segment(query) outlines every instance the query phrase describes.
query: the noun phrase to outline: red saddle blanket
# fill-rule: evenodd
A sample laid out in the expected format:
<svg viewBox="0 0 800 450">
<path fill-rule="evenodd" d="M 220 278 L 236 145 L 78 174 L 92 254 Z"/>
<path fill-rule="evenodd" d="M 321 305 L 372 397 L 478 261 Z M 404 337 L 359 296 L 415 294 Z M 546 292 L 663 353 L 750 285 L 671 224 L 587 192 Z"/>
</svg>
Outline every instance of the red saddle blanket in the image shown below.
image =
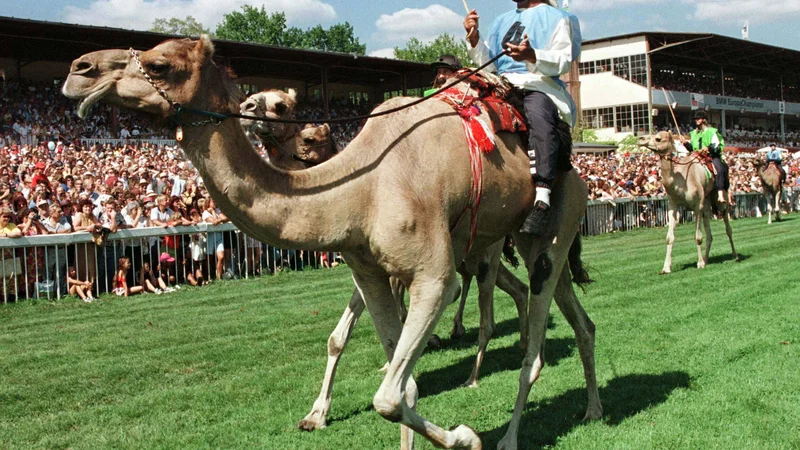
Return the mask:
<svg viewBox="0 0 800 450">
<path fill-rule="evenodd" d="M 434 96 L 451 105 L 465 122 L 465 129 L 469 141 L 474 141 L 483 152 L 491 152 L 494 148 L 494 134 L 502 131 L 523 133 L 527 131 L 524 116 L 509 102 L 513 95 L 515 89 L 503 78 L 489 73 L 479 72 L 470 76 L 462 82 Z M 470 69 L 462 69 L 456 73 L 455 77 L 464 76 Z"/>
</svg>

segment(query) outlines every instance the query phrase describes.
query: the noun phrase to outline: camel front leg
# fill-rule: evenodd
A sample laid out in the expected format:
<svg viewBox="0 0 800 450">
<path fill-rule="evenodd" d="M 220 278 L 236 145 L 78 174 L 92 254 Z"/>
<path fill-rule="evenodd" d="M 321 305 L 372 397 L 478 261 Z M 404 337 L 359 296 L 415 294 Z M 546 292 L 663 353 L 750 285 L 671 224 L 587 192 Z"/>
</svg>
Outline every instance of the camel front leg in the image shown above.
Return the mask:
<svg viewBox="0 0 800 450">
<path fill-rule="evenodd" d="M 767 202 L 768 220 L 768 224 L 772 224 L 772 216 L 773 210 L 774 196 L 770 195 L 766 190 L 766 187 L 764 191 L 766 193 L 765 195 Z"/>
<path fill-rule="evenodd" d="M 518 313 L 520 330 L 520 346 L 523 357 L 527 352 L 527 347 L 529 339 L 529 333 L 527 313 L 528 305 L 528 287 L 518 278 L 501 262 L 498 265 L 496 286 L 504 292 L 511 296 L 514 301 Z"/>
<path fill-rule="evenodd" d="M 438 274 L 434 264 L 425 266 L 429 273 L 417 273 L 409 286 L 410 304 L 407 320 L 402 326 L 391 305 L 386 306 L 379 280 L 354 273 L 358 285 L 364 297 L 390 363 L 389 369 L 373 400 L 374 409 L 386 419 L 409 427 L 429 440 L 437 447 L 476 450 L 481 448 L 481 441 L 473 429 L 463 425 L 448 431 L 426 420 L 415 411 L 415 404 L 409 401 L 417 396 L 416 385 L 411 377 L 414 366 L 424 350 L 425 345 L 445 307 L 453 299 L 459 288 L 458 282 L 452 260 L 452 251 L 448 251 L 449 268 L 439 267 Z"/>
<path fill-rule="evenodd" d="M 453 319 L 453 326 L 450 335 L 450 339 L 457 339 L 461 337 L 465 334 L 465 328 L 463 324 L 463 316 L 465 305 L 468 295 L 473 277 L 472 275 L 465 271 L 462 271 L 461 275 L 462 279 L 462 283 L 460 301 L 457 311 Z"/>
<path fill-rule="evenodd" d="M 336 371 L 343 351 L 349 341 L 353 329 L 358 319 L 365 309 L 365 304 L 357 288 L 352 294 L 351 299 L 338 324 L 329 337 L 327 345 L 328 351 L 328 359 L 325 374 L 319 396 L 315 401 L 310 412 L 296 424 L 300 430 L 311 431 L 327 427 L 326 418 L 330 408 L 333 384 Z"/>
<path fill-rule="evenodd" d="M 782 187 L 779 187 L 775 195 L 775 201 L 776 221 L 779 222 L 781 221 L 781 205 Z"/>
<path fill-rule="evenodd" d="M 556 304 L 574 331 L 579 352 L 584 371 L 588 395 L 588 404 L 586 413 L 583 419 L 584 421 L 602 418 L 603 410 L 597 384 L 595 366 L 595 326 L 582 307 L 575 293 L 571 280 L 569 267 L 565 264 L 559 277 L 554 296 Z"/>
<path fill-rule="evenodd" d="M 710 207 L 707 207 L 702 210 L 702 226 L 703 224 L 706 240 L 706 247 L 704 255 L 698 255 L 698 268 L 704 268 L 707 264 L 709 259 L 711 246 L 713 239 L 711 227 L 710 223 L 712 214 Z M 720 207 L 720 211 L 723 216 L 725 216 L 727 210 L 722 202 L 717 202 Z M 698 248 L 699 252 L 702 245 L 703 235 L 699 233 Z M 698 233 L 700 232 L 699 228 L 700 222 L 698 219 Z M 698 235 L 696 235 L 696 239 L 698 239 Z"/>
<path fill-rule="evenodd" d="M 676 207 L 670 203 L 668 211 L 668 231 L 666 239 L 667 247 L 665 262 L 660 274 L 667 274 L 671 273 L 671 258 L 673 246 L 675 239 L 675 235 L 674 235 L 676 223 Z"/>
<path fill-rule="evenodd" d="M 738 253 L 736 252 L 734 243 L 732 235 L 732 228 L 730 224 L 730 215 L 727 210 L 723 215 L 724 222 L 726 231 L 729 241 L 731 247 L 732 255 L 735 261 L 739 261 Z"/>
</svg>

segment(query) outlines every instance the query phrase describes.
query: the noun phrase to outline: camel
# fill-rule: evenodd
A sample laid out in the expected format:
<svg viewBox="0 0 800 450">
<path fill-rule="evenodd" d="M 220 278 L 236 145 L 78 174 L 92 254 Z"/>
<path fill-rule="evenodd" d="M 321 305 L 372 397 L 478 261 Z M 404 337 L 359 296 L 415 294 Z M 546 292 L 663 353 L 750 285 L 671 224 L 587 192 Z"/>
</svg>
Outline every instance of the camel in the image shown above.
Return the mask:
<svg viewBox="0 0 800 450">
<path fill-rule="evenodd" d="M 451 338 L 455 339 L 464 335 L 463 316 L 466 300 L 474 274 L 478 274 L 479 292 L 479 307 L 481 322 L 479 330 L 478 352 L 469 377 L 461 386 L 473 388 L 477 387 L 480 368 L 494 328 L 493 311 L 493 289 L 495 285 L 511 296 L 516 305 L 520 322 L 520 343 L 524 354 L 527 341 L 527 286 L 502 264 L 499 257 L 508 248 L 498 243 L 491 245 L 484 258 L 473 258 L 470 264 L 460 264 L 458 271 L 462 278 L 461 299 L 457 312 L 454 317 Z M 364 308 L 363 303 L 348 306 L 328 341 L 328 361 L 320 392 L 309 413 L 297 423 L 298 428 L 307 431 L 325 428 L 327 424 L 327 414 L 330 410 L 333 384 L 339 361 L 353 329 Z M 249 112 L 259 117 L 294 118 L 295 93 L 291 91 L 267 90 L 252 95 L 241 104 L 240 110 Z M 324 148 L 331 129 L 326 125 L 316 127 L 308 123 L 295 140 L 297 149 L 291 149 L 289 145 L 276 147 L 279 152 L 292 151 L 303 160 L 309 159 L 303 147 Z M 400 318 L 404 322 L 407 314 L 404 301 L 404 286 L 393 277 L 391 281 L 394 296 L 400 308 Z M 254 134 L 267 145 L 270 137 L 258 131 L 267 127 L 256 125 L 261 122 L 246 119 L 239 119 L 246 130 L 254 130 Z M 317 163 L 324 161 L 335 155 L 331 151 L 312 158 Z M 439 337 L 434 334 L 427 344 L 436 349 L 442 345 Z M 278 154 L 274 161 L 281 163 L 296 162 Z M 579 273 L 576 277 L 579 281 L 588 281 L 588 276 Z M 515 264 L 512 247 L 506 257 Z M 556 302 L 561 308 L 563 302 L 557 297 Z M 289 108 L 274 106 L 288 104 Z M 281 167 L 289 170 L 293 167 Z"/>
<path fill-rule="evenodd" d="M 727 202 L 716 202 L 714 178 L 707 175 L 707 171 L 696 155 L 692 154 L 682 157 L 674 157 L 675 147 L 671 133 L 663 131 L 653 135 L 640 137 L 637 144 L 654 152 L 660 156 L 662 181 L 668 196 L 668 226 L 666 259 L 661 274 L 671 274 L 671 259 L 675 227 L 678 220 L 678 206 L 693 211 L 696 225 L 695 239 L 698 251 L 698 268 L 704 268 L 708 262 L 712 238 L 710 223 L 712 211 L 712 201 L 723 217 L 734 260 L 739 260 L 733 241 Z M 703 234 L 700 225 L 704 226 L 706 241 L 705 254 L 702 250 Z M 722 198 L 729 198 L 726 191 Z"/>
<path fill-rule="evenodd" d="M 401 448 L 412 448 L 415 431 L 440 448 L 482 449 L 481 439 L 471 427 L 462 424 L 447 430 L 425 419 L 416 411 L 418 390 L 411 373 L 446 305 L 454 300 L 459 288 L 455 269 L 467 256 L 467 244 L 473 236 L 471 222 L 463 213 L 472 188 L 472 173 L 462 127 L 461 118 L 444 102 L 426 102 L 387 116 L 371 119 L 342 155 L 308 170 L 289 172 L 277 169 L 258 156 L 238 122 L 196 112 L 237 113 L 241 95 L 229 71 L 213 62 L 214 47 L 207 35 L 198 40 L 180 39 L 166 41 L 149 50 L 103 50 L 86 54 L 74 60 L 62 91 L 68 98 L 79 99 L 78 114 L 84 118 L 89 107 L 99 101 L 181 122 L 177 131 L 185 151 L 203 177 L 207 190 L 234 224 L 245 233 L 274 246 L 321 251 L 343 251 L 359 293 L 366 304 L 390 365 L 373 399 L 374 409 L 385 419 L 401 423 Z M 522 365 L 519 390 L 512 418 L 500 449 L 517 449 L 517 432 L 530 389 L 541 372 L 548 310 L 559 279 L 569 281 L 568 254 L 577 235 L 587 199 L 586 185 L 573 170 L 557 178 L 551 200 L 551 227 L 542 238 L 515 233 L 515 240 L 531 276 L 528 349 Z M 477 255 L 512 231 L 518 229 L 535 198 L 527 154 L 517 135 L 500 133 L 494 151 L 482 154 L 482 195 L 472 250 Z M 593 325 L 574 296 L 565 295 L 571 320 L 581 323 L 580 339 L 587 339 L 580 357 L 593 368 Z M 399 320 L 388 279 L 393 276 L 407 286 L 411 301 L 405 324 Z M 411 103 L 413 99 L 396 97 L 377 108 L 376 112 Z M 598 399 L 589 398 L 588 417 L 601 413 Z"/>
<path fill-rule="evenodd" d="M 782 193 L 781 174 L 779 170 L 771 164 L 765 165 L 763 160 L 756 158 L 753 162 L 761 182 L 764 195 L 767 199 L 768 209 L 768 224 L 772 224 L 772 217 L 773 209 L 775 212 L 775 220 L 781 222 L 781 197 Z"/>
</svg>

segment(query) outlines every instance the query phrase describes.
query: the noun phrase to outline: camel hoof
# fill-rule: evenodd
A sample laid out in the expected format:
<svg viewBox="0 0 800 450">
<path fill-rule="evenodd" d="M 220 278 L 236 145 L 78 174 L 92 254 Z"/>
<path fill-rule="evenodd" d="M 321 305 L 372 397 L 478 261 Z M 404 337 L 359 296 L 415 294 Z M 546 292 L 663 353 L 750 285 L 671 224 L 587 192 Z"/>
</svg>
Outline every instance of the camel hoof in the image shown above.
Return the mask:
<svg viewBox="0 0 800 450">
<path fill-rule="evenodd" d="M 464 336 L 465 334 L 465 329 L 463 325 L 459 324 L 458 326 L 454 326 L 452 330 L 451 329 L 450 338 L 453 339 L 458 339 Z"/>
<path fill-rule="evenodd" d="M 435 349 L 439 349 L 442 347 L 442 343 L 441 339 L 438 335 L 434 334 L 433 334 L 428 341 L 427 347 L 430 348 Z"/>
<path fill-rule="evenodd" d="M 517 450 L 517 446 L 516 437 L 512 438 L 506 436 L 498 443 L 497 450 Z"/>
<path fill-rule="evenodd" d="M 384 366 L 379 369 L 379 372 L 383 373 L 387 373 L 389 368 L 389 362 L 386 362 Z"/>
<path fill-rule="evenodd" d="M 698 269 L 703 269 L 705 267 L 705 263 L 698 263 L 697 266 Z"/>
<path fill-rule="evenodd" d="M 465 382 L 461 384 L 462 389 L 463 388 L 469 388 L 473 389 L 478 387 L 478 381 L 479 380 L 470 378 Z"/>
<path fill-rule="evenodd" d="M 669 270 L 663 269 L 659 272 L 660 275 L 664 275 L 669 274 L 672 272 Z"/>
<path fill-rule="evenodd" d="M 324 419 L 319 420 L 315 420 L 310 417 L 314 414 L 312 413 L 305 418 L 299 421 L 296 426 L 301 430 L 310 432 L 315 430 L 320 429 L 326 428 L 327 425 Z"/>
<path fill-rule="evenodd" d="M 603 415 L 603 413 L 602 408 L 589 408 L 591 409 L 587 409 L 587 411 L 585 415 L 582 420 L 583 422 L 587 422 L 601 419 Z"/>
<path fill-rule="evenodd" d="M 482 450 L 482 444 L 480 438 L 474 429 L 466 425 L 458 425 L 450 430 L 455 436 L 455 445 L 451 448 L 461 450 Z"/>
</svg>

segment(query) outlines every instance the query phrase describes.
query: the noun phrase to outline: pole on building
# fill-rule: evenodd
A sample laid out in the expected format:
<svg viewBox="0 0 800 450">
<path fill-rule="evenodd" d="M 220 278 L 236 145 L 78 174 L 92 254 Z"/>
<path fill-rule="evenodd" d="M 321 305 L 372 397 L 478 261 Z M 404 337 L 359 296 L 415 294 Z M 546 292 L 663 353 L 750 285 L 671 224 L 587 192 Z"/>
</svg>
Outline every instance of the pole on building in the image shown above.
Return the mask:
<svg viewBox="0 0 800 450">
<path fill-rule="evenodd" d="M 653 107 L 653 96 L 652 73 L 651 56 L 650 51 L 651 49 L 649 40 L 646 39 L 646 61 L 647 79 L 648 101 L 648 121 L 649 131 L 651 135 L 654 129 L 653 124 L 653 117 L 652 113 Z M 670 100 L 664 99 L 668 102 Z"/>
<path fill-rule="evenodd" d="M 329 97 L 328 90 L 328 68 L 324 66 L 321 68 L 322 86 L 322 94 L 324 117 L 329 120 L 330 117 Z"/>
</svg>

